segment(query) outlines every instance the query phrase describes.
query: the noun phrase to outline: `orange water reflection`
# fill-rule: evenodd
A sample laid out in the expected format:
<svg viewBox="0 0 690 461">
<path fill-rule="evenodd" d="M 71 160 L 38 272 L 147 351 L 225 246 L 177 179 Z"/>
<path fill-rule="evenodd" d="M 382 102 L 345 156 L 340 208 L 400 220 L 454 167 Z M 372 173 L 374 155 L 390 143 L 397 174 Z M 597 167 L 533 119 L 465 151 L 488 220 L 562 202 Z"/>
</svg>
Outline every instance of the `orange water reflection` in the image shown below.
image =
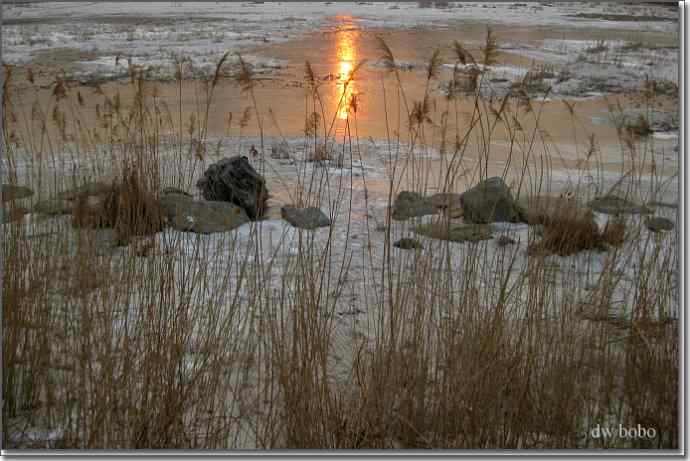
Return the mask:
<svg viewBox="0 0 690 461">
<path fill-rule="evenodd" d="M 335 98 L 337 106 L 337 110 L 338 118 L 342 120 L 347 119 L 350 110 L 355 108 L 355 102 L 357 99 L 357 92 L 355 80 L 353 73 L 357 56 L 356 50 L 357 38 L 357 32 L 350 30 L 344 30 L 337 33 L 336 38 L 336 44 L 337 68 L 335 73 L 336 81 L 336 93 Z"/>
</svg>

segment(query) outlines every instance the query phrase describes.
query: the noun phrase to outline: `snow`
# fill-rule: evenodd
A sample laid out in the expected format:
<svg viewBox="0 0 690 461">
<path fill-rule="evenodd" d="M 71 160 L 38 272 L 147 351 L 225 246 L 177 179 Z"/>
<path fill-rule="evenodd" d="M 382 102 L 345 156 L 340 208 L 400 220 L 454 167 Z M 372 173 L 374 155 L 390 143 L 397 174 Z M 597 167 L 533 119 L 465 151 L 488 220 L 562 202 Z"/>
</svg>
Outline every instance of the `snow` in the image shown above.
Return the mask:
<svg viewBox="0 0 690 461">
<path fill-rule="evenodd" d="M 603 4 L 557 3 L 549 7 L 515 7 L 508 4 L 452 3 L 450 8 L 420 8 L 414 3 L 375 3 L 364 5 L 343 2 L 323 3 L 267 3 L 263 4 L 206 2 L 151 2 L 147 3 L 91 2 L 43 2 L 26 5 L 3 4 L 3 58 L 7 63 L 20 64 L 30 61 L 37 52 L 67 48 L 97 53 L 96 59 L 81 62 L 81 78 L 96 74 L 106 79 L 121 77 L 124 71 L 114 65 L 116 55 L 131 56 L 134 63 L 158 66 L 162 73 L 171 73 L 170 57 L 191 56 L 196 66 L 206 72 L 210 72 L 224 52 L 244 53 L 259 45 L 294 39 L 311 30 L 341 30 L 344 18 L 353 29 L 405 27 L 432 25 L 440 28 L 457 27 L 464 22 L 534 26 L 541 25 L 596 28 L 616 28 L 670 32 L 678 31 L 677 21 L 641 22 L 628 21 L 620 22 L 574 19 L 570 15 L 581 13 L 616 12 L 674 18 L 674 13 L 662 8 Z M 546 53 L 559 60 L 566 50 L 583 50 L 592 45 L 591 41 L 563 41 L 542 42 L 543 49 L 520 49 L 520 53 L 538 58 L 541 54 Z M 282 63 L 255 56 L 248 59 L 258 69 L 269 70 L 281 67 Z M 409 69 L 414 63 L 401 63 Z M 515 73 L 514 69 L 506 69 L 506 73 Z"/>
</svg>

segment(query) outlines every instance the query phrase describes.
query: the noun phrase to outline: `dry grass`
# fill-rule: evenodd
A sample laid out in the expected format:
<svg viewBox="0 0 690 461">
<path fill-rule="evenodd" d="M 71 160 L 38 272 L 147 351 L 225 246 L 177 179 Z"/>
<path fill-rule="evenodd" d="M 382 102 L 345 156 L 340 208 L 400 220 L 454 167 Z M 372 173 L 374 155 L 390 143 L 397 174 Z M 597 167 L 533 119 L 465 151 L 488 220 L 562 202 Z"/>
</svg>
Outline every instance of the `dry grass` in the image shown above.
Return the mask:
<svg viewBox="0 0 690 461">
<path fill-rule="evenodd" d="M 584 250 L 604 250 L 605 239 L 599 230 L 591 210 L 584 212 L 567 210 L 556 214 L 545 224 L 542 240 L 531 247 L 531 251 L 535 253 L 557 254 L 563 256 L 571 255 Z"/>
<path fill-rule="evenodd" d="M 525 255 L 521 244 L 496 247 L 495 242 L 427 242 L 419 252 L 392 251 L 394 240 L 420 223 L 413 221 L 396 230 L 386 215 L 382 244 L 362 245 L 362 285 L 350 285 L 355 273 L 352 253 L 338 253 L 336 227 L 349 224 L 352 187 L 328 177 L 326 168 L 314 168 L 311 177 L 299 169 L 294 203 L 322 205 L 332 195 L 329 211 L 339 218 L 320 241 L 312 233 L 298 232 L 293 242 L 299 251 L 281 260 L 285 242 L 267 256 L 258 222 L 243 242 L 236 233 L 219 234 L 215 240 L 182 233 L 159 233 L 154 243 L 104 252 L 96 230 L 81 227 L 114 226 L 122 242 L 160 230 L 160 212 L 153 198 L 162 185 L 188 189 L 207 159 L 187 146 L 207 138 L 205 119 L 213 87 L 222 77 L 219 65 L 213 79 L 199 83 L 202 102 L 191 131 L 146 88 L 144 79 L 132 79 L 140 92 L 130 108 L 103 93 L 98 136 L 122 161 L 105 167 L 85 154 L 93 145 L 77 145 L 68 139 L 81 139 L 76 123 L 62 123 L 64 116 L 80 117 L 70 88 L 62 86 L 47 108 L 38 108 L 27 126 L 15 121 L 10 85 L 5 96 L 5 138 L 12 181 L 17 183 L 16 159 L 28 155 L 39 163 L 65 152 L 117 184 L 104 205 L 105 213 L 90 221 L 80 203 L 72 224 L 61 219 L 4 226 L 4 443 L 5 447 L 102 448 L 318 448 L 322 449 L 359 448 L 678 448 L 678 406 L 677 242 L 651 238 L 630 242 L 635 229 L 615 219 L 602 233 L 590 213 L 566 211 L 545 223 L 543 239 L 530 244 L 537 254 Z M 439 78 L 437 54 L 429 60 L 426 95 L 409 107 L 390 47 L 380 42 L 393 79 L 381 78 L 394 89 L 405 112 L 387 138 L 390 167 L 388 206 L 401 185 L 426 194 L 431 174 L 437 174 L 445 193 L 487 177 L 497 126 L 503 126 L 512 141 L 506 172 L 517 169 L 516 189 L 539 191 L 550 167 L 531 141 L 540 134 L 539 113 L 508 97 L 497 110 L 481 98 L 481 91 L 457 95 L 473 102 L 470 123 L 454 126 L 461 135 L 446 147 L 439 172 L 411 154 L 413 148 L 440 148 L 444 124 L 459 123 L 458 99 L 446 100 L 443 116 L 432 110 L 430 82 Z M 315 83 L 307 97 L 305 119 L 323 121 L 309 126 L 307 152 L 327 146 L 336 114 L 325 114 Z M 584 437 L 592 426 L 613 424 L 654 426 L 659 436 L 652 440 L 600 440 Z M 349 286 L 365 299 L 366 318 L 344 343 L 340 312 Z M 545 254 L 569 255 L 596 249 L 604 270 L 553 262 Z M 242 62 L 236 82 L 247 92 L 263 139 L 263 127 L 250 69 Z M 28 141 L 38 135 L 51 136 L 48 116 L 59 105 L 59 127 L 67 140 L 38 147 Z M 32 171 L 32 187 L 52 193 L 65 187 L 58 176 L 47 178 Z M 483 64 L 495 63 L 496 39 L 488 29 Z M 628 281 L 616 270 L 622 264 L 634 268 L 634 278 Z M 33 437 L 35 430 L 57 430 L 55 437 Z M 516 129 L 516 123 L 529 117 L 534 128 Z M 458 62 L 472 59 L 456 45 Z M 172 136 L 164 137 L 160 120 L 166 120 Z M 468 152 L 477 152 L 477 166 L 473 172 Z M 343 154 L 351 159 L 358 151 L 350 146 Z M 358 145 L 350 130 L 345 145 Z M 319 81 L 310 69 L 307 84 Z M 346 120 L 356 126 L 356 110 Z"/>
<path fill-rule="evenodd" d="M 626 123 L 625 128 L 628 133 L 635 136 L 649 136 L 653 132 L 647 119 L 644 115 L 640 114 L 636 120 Z"/>
<path fill-rule="evenodd" d="M 625 243 L 626 239 L 627 220 L 621 216 L 615 218 L 607 223 L 602 233 L 602 237 L 604 242 L 615 247 L 620 247 Z"/>
</svg>

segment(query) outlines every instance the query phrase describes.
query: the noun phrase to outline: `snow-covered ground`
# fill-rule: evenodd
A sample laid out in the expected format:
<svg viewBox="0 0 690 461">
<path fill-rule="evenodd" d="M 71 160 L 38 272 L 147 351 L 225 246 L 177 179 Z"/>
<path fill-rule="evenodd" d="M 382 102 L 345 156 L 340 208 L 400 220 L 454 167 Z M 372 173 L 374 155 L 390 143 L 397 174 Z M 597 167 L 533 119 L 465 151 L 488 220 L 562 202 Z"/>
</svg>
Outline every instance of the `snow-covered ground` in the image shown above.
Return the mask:
<svg viewBox="0 0 690 461">
<path fill-rule="evenodd" d="M 440 28 L 456 27 L 463 23 L 514 24 L 522 26 L 541 26 L 616 29 L 678 33 L 678 14 L 669 8 L 609 3 L 536 3 L 518 4 L 450 3 L 448 8 L 419 8 L 416 3 L 348 3 L 340 2 L 280 3 L 158 2 L 144 3 L 94 2 L 90 3 L 50 2 L 21 5 L 5 2 L 3 6 L 3 61 L 14 64 L 27 63 L 39 52 L 69 48 L 93 54 L 93 58 L 81 62 L 76 78 L 85 80 L 96 75 L 102 78 L 117 78 L 127 76 L 126 60 L 118 61 L 117 56 L 130 57 L 133 64 L 154 67 L 153 76 L 168 77 L 173 74 L 172 63 L 175 57 L 190 57 L 200 70 L 210 72 L 224 52 L 245 52 L 258 45 L 281 42 L 296 38 L 308 31 L 340 28 L 342 19 L 346 18 L 350 27 L 357 29 L 388 28 L 402 28 L 423 25 L 433 25 Z M 278 60 L 249 54 L 246 59 L 259 71 L 270 71 L 285 65 Z M 565 45 L 545 43 L 535 48 L 519 48 L 518 52 L 536 57 L 540 53 L 563 54 Z M 619 22 L 578 15 L 620 15 Z M 575 48 L 588 46 L 585 42 L 572 44 Z M 639 21 L 631 20 L 631 15 L 646 19 Z M 676 75 L 671 66 L 663 71 Z M 623 62 L 625 66 L 638 64 Z M 553 44 L 558 50 L 549 50 Z"/>
</svg>

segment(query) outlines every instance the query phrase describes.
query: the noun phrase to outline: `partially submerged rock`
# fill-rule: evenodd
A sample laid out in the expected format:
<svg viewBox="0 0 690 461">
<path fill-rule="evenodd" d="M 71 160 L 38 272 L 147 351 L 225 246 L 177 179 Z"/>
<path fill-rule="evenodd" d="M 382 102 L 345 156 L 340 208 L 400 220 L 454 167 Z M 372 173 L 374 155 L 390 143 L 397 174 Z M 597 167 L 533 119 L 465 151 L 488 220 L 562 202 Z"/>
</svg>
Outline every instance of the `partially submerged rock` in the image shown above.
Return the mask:
<svg viewBox="0 0 690 461">
<path fill-rule="evenodd" d="M 291 206 L 283 206 L 281 209 L 281 214 L 284 219 L 294 227 L 311 230 L 316 228 L 330 226 L 331 222 L 329 218 L 317 207 L 298 208 Z"/>
<path fill-rule="evenodd" d="M 516 222 L 519 218 L 519 211 L 508 187 L 501 177 L 492 177 L 480 183 L 462 194 L 461 199 L 464 217 L 467 221 L 478 223 L 503 222 Z"/>
<path fill-rule="evenodd" d="M 161 204 L 168 224 L 175 230 L 205 234 L 230 231 L 250 221 L 244 210 L 236 205 L 227 202 L 217 201 L 201 201 L 192 199 L 181 194 L 167 194 L 161 198 Z"/>
<path fill-rule="evenodd" d="M 426 198 L 415 192 L 403 191 L 398 194 L 394 202 L 393 207 L 392 219 L 400 221 L 416 217 L 420 217 L 426 215 L 431 215 L 436 214 L 437 208 Z"/>
<path fill-rule="evenodd" d="M 490 226 L 483 224 L 452 224 L 446 221 L 438 221 L 438 222 L 423 224 L 416 227 L 415 232 L 426 237 L 443 240 L 458 242 L 477 242 L 483 240 L 491 239 Z"/>
<path fill-rule="evenodd" d="M 242 208 L 251 220 L 255 220 L 262 216 L 268 196 L 268 191 L 265 184 L 265 180 L 251 165 L 245 156 L 236 156 L 231 158 L 226 158 L 209 166 L 203 177 L 197 182 L 197 186 L 206 200 L 230 202 Z"/>
<path fill-rule="evenodd" d="M 608 195 L 606 196 L 598 197 L 592 200 L 588 203 L 589 207 L 598 212 L 611 215 L 626 214 L 648 214 L 652 213 L 652 210 L 643 205 L 635 203 L 627 199 L 612 195 Z"/>
<path fill-rule="evenodd" d="M 670 231 L 674 229 L 675 225 L 673 221 L 667 218 L 655 216 L 656 217 L 651 217 L 645 220 L 645 226 L 652 232 L 656 233 Z"/>
</svg>

